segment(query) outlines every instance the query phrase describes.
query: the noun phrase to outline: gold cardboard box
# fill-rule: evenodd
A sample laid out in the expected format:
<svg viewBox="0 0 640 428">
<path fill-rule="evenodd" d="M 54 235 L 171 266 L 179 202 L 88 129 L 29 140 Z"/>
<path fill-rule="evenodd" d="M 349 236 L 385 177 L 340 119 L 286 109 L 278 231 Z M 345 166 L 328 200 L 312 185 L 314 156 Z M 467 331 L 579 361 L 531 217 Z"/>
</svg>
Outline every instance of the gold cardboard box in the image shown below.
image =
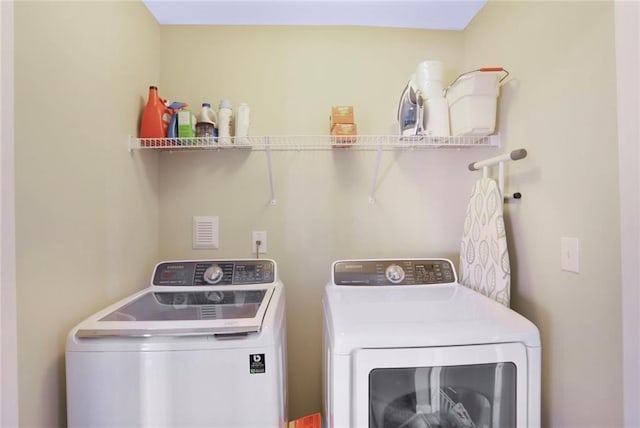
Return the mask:
<svg viewBox="0 0 640 428">
<path fill-rule="evenodd" d="M 339 123 L 333 125 L 331 129 L 332 141 L 334 143 L 344 144 L 345 143 L 351 144 L 357 142 L 357 128 L 356 124 L 352 123 L 345 123 L 343 124 Z"/>
<path fill-rule="evenodd" d="M 330 122 L 332 127 L 336 124 L 354 124 L 354 115 L 353 106 L 333 106 L 331 112 Z"/>
</svg>

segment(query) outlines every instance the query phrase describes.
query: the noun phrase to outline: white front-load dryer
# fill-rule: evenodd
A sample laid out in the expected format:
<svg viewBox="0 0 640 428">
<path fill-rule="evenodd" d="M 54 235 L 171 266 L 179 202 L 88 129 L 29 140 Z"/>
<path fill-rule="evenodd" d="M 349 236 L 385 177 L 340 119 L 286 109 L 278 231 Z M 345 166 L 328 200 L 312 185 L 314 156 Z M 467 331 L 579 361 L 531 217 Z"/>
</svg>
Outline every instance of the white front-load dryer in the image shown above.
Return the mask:
<svg viewBox="0 0 640 428">
<path fill-rule="evenodd" d="M 326 287 L 323 302 L 324 325 L 323 400 L 324 416 L 328 427 L 345 428 L 423 428 L 440 427 L 463 428 L 540 427 L 541 346 L 538 329 L 521 315 L 476 292 L 458 284 L 452 263 L 445 259 L 386 259 L 382 260 L 344 260 L 333 263 L 331 281 Z"/>
<path fill-rule="evenodd" d="M 155 267 L 150 286 L 91 316 L 72 329 L 67 338 L 66 353 L 67 408 L 68 426 L 76 427 L 286 427 L 286 396 L 285 305 L 283 284 L 278 280 L 276 262 L 265 259 L 170 261 L 160 263 Z"/>
</svg>

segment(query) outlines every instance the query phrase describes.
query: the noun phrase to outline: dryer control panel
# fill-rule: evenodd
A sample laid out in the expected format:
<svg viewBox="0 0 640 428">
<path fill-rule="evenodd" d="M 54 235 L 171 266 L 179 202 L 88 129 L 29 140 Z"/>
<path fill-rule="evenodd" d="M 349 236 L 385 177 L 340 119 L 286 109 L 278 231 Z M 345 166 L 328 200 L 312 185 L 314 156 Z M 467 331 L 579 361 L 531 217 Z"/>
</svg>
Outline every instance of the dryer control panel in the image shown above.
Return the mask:
<svg viewBox="0 0 640 428">
<path fill-rule="evenodd" d="M 451 261 L 446 259 L 387 259 L 385 260 L 345 260 L 335 262 L 333 266 L 333 283 L 337 285 L 360 286 L 391 286 L 414 285 L 426 285 L 443 284 L 456 282 L 456 275 Z"/>
<path fill-rule="evenodd" d="M 204 260 L 192 261 L 171 261 L 159 263 L 156 267 L 152 279 L 152 286 L 195 286 L 228 285 L 267 284 L 275 282 L 276 276 L 276 266 L 274 260 L 261 259 L 259 260 L 214 260 L 208 261 Z"/>
</svg>

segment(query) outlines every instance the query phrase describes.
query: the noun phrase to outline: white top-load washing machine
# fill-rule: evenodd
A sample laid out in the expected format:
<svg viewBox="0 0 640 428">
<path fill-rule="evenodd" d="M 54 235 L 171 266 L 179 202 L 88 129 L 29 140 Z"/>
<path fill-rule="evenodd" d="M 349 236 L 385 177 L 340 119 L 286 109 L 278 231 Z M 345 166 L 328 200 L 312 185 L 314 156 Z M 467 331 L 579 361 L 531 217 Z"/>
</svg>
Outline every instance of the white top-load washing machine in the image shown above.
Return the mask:
<svg viewBox="0 0 640 428">
<path fill-rule="evenodd" d="M 66 348 L 67 412 L 69 427 L 284 427 L 286 423 L 286 397 L 285 306 L 283 284 L 278 280 L 276 262 L 267 259 L 170 261 L 160 263 L 155 267 L 150 286 L 84 320 L 69 333 Z"/>
<path fill-rule="evenodd" d="M 332 281 L 327 285 L 323 299 L 324 327 L 323 399 L 325 420 L 329 427 L 348 428 L 418 428 L 437 427 L 460 428 L 540 427 L 541 347 L 538 329 L 521 315 L 476 292 L 458 284 L 453 264 L 447 259 L 387 259 L 383 260 L 346 260 L 332 263 Z"/>
</svg>

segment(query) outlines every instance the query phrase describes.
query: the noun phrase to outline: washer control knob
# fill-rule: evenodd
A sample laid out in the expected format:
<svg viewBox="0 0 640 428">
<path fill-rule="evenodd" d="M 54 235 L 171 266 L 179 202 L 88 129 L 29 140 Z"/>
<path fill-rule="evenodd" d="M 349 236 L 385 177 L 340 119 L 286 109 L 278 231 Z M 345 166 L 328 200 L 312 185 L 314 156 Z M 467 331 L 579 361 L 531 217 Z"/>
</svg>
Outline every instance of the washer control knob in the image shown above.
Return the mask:
<svg viewBox="0 0 640 428">
<path fill-rule="evenodd" d="M 405 277 L 405 273 L 402 267 L 396 264 L 392 264 L 387 267 L 385 273 L 386 278 L 393 284 L 397 284 L 403 281 Z"/>
<path fill-rule="evenodd" d="M 219 265 L 215 264 L 206 269 L 203 276 L 206 283 L 211 284 L 216 284 L 220 282 L 223 278 L 223 270 Z"/>
</svg>

